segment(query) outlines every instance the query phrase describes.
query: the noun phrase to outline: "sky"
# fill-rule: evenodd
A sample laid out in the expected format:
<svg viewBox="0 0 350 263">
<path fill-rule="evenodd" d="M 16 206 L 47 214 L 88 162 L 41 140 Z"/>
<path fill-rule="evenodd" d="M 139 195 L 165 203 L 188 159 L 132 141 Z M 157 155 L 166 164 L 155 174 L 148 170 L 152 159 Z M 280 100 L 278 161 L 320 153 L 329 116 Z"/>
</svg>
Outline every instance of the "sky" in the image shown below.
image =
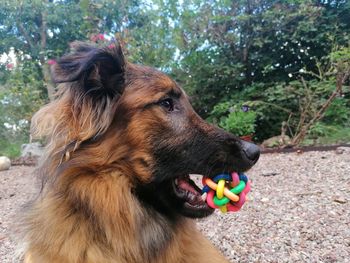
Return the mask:
<svg viewBox="0 0 350 263">
<path fill-rule="evenodd" d="M 14 63 L 14 65 L 16 61 L 15 56 L 14 50 L 11 48 L 9 52 L 10 53 L 3 53 L 0 57 L 0 63 L 5 63 L 9 61 L 10 63 Z"/>
</svg>

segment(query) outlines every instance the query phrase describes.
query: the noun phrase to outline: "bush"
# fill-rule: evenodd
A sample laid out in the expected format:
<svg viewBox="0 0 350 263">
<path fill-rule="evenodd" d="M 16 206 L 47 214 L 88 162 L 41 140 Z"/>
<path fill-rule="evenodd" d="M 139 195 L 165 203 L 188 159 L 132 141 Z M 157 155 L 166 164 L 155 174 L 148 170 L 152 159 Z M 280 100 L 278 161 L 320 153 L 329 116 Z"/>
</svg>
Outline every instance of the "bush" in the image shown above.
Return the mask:
<svg viewBox="0 0 350 263">
<path fill-rule="evenodd" d="M 21 152 L 21 145 L 26 142 L 23 138 L 23 140 L 19 140 L 17 137 L 17 140 L 13 142 L 11 142 L 7 140 L 0 140 L 0 156 L 6 156 L 10 158 L 14 158 L 20 156 Z"/>
<path fill-rule="evenodd" d="M 347 105 L 347 100 L 343 98 L 336 98 L 332 103 L 328 109 L 326 110 L 323 121 L 326 124 L 330 124 L 344 126 L 350 126 L 350 111 L 349 109 L 350 105 Z"/>
<path fill-rule="evenodd" d="M 328 125 L 322 122 L 319 122 L 314 125 L 309 131 L 306 138 L 303 142 L 302 145 L 310 145 L 310 144 L 314 145 L 337 144 L 337 143 L 350 142 L 350 127 L 339 126 L 335 125 Z"/>
<path fill-rule="evenodd" d="M 254 134 L 255 130 L 255 126 L 256 114 L 253 112 L 234 111 L 230 113 L 227 117 L 227 118 L 222 119 L 222 120 L 219 125 L 220 126 L 226 130 L 238 136 L 250 135 Z"/>
<path fill-rule="evenodd" d="M 29 138 L 29 132 L 30 122 L 32 114 L 40 108 L 45 103 L 44 86 L 41 75 L 39 74 L 35 64 L 29 61 L 24 61 L 14 69 L 8 72 L 8 78 L 6 82 L 7 83 L 0 87 L 0 139 L 1 137 L 0 145 L 1 153 L 10 157 L 17 157 L 20 153 L 20 147 L 24 142 L 28 142 Z"/>
<path fill-rule="evenodd" d="M 216 105 L 211 113 L 210 118 L 207 120 L 216 124 L 220 127 L 232 133 L 237 136 L 251 135 L 255 133 L 256 119 L 257 116 L 255 112 L 249 110 L 248 106 L 241 102 L 237 103 L 229 102 L 223 102 L 225 103 L 220 103 Z"/>
</svg>

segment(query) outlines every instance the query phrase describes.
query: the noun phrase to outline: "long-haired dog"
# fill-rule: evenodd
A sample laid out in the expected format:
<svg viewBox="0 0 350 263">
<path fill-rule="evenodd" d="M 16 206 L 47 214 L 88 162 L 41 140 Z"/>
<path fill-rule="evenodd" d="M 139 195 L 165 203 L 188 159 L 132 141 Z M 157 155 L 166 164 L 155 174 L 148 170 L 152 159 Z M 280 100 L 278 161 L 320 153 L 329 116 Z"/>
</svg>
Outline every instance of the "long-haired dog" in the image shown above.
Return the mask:
<svg viewBox="0 0 350 263">
<path fill-rule="evenodd" d="M 226 262 L 224 258 L 197 230 L 192 219 L 210 215 L 214 211 L 202 200 L 200 190 L 188 175 L 193 173 L 211 176 L 224 171 L 245 171 L 255 164 L 259 156 L 258 147 L 209 124 L 202 120 L 193 110 L 186 94 L 177 83 L 161 72 L 152 68 L 133 64 L 126 61 L 118 45 L 101 48 L 81 43 L 74 43 L 72 52 L 58 60 L 52 69 L 53 79 L 58 85 L 58 97 L 35 114 L 32 122 L 34 135 L 47 138 L 47 152 L 38 169 L 43 181 L 40 197 L 33 203 L 26 219 L 25 241 L 27 245 L 25 261 L 33 263 L 105 263 L 118 262 L 122 263 L 193 262 Z"/>
</svg>

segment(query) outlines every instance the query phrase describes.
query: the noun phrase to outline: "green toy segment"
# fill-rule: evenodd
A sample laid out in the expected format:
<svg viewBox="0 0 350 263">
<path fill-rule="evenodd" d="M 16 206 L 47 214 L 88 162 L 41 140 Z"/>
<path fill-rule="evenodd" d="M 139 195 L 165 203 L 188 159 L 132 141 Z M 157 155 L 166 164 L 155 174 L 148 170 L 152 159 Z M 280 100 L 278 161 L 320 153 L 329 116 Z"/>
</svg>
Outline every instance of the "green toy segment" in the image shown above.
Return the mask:
<svg viewBox="0 0 350 263">
<path fill-rule="evenodd" d="M 239 194 L 242 192 L 246 185 L 244 181 L 240 181 L 238 185 L 230 190 L 230 192 L 231 192 L 238 195 Z M 223 206 L 230 202 L 230 201 L 231 200 L 224 196 L 222 199 L 217 198 L 215 195 L 213 201 L 215 205 L 219 206 Z"/>
</svg>

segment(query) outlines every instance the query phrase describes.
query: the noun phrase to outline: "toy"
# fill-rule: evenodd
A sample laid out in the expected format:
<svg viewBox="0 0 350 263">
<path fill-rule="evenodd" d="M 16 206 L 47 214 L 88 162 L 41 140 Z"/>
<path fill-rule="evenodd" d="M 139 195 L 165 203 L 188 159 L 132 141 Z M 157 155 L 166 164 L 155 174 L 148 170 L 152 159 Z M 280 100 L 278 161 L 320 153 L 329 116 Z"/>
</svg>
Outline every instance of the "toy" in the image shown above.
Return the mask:
<svg viewBox="0 0 350 263">
<path fill-rule="evenodd" d="M 203 186 L 202 193 L 207 193 L 206 201 L 208 205 L 212 208 L 217 208 L 221 210 L 221 212 L 226 213 L 227 211 L 234 212 L 238 211 L 242 207 L 246 200 L 246 196 L 250 189 L 250 182 L 246 175 L 239 173 L 233 172 L 230 174 L 220 174 L 211 179 L 207 177 L 203 177 L 202 182 Z"/>
</svg>

